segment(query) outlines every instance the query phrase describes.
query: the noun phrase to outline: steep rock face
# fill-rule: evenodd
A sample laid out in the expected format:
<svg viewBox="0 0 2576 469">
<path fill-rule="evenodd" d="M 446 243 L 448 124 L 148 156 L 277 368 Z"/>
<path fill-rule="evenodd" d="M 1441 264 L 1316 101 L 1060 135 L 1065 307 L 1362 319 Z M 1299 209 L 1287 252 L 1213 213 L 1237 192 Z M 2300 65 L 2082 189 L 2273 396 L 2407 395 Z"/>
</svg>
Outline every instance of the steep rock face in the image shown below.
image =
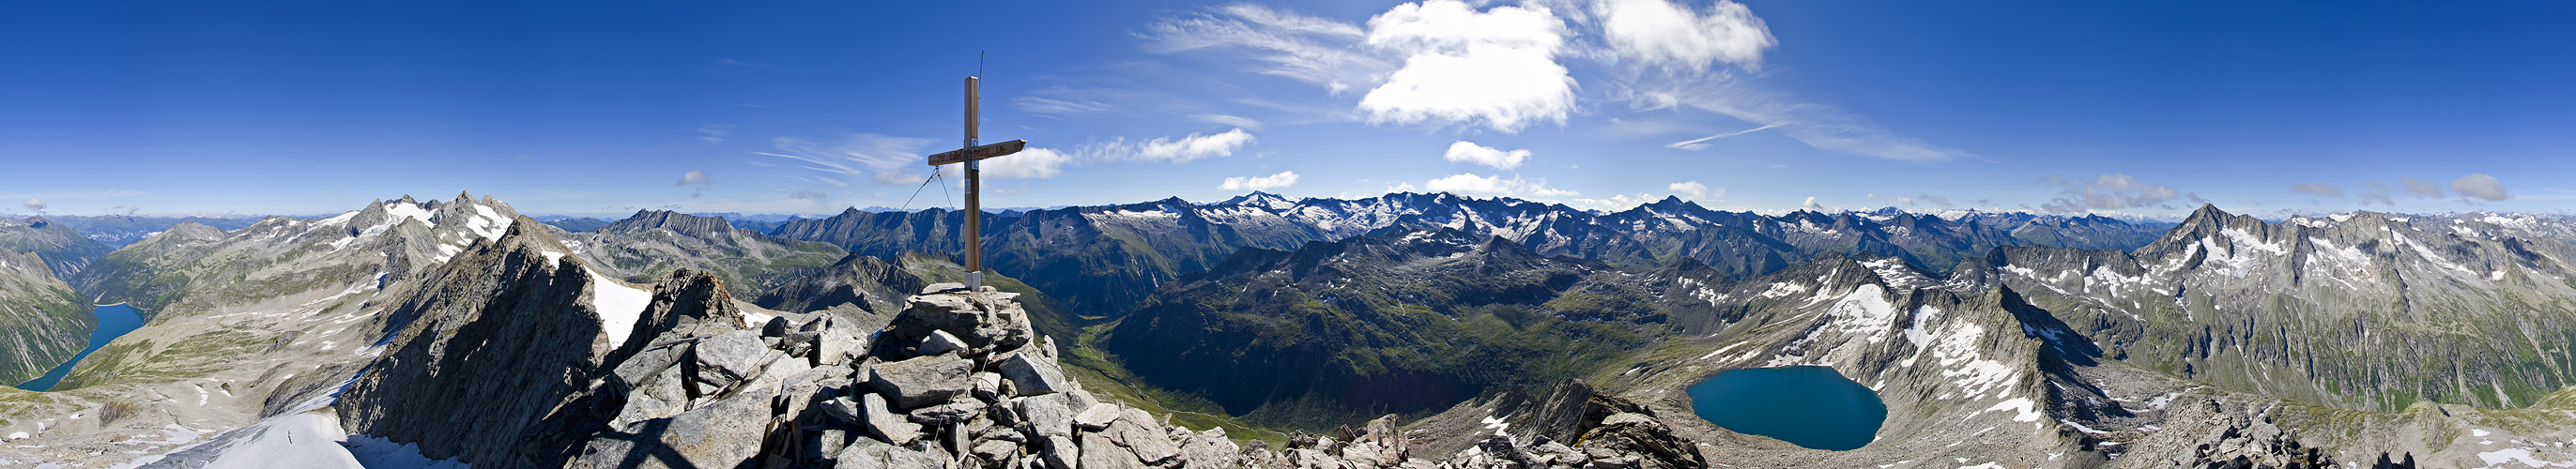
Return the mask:
<svg viewBox="0 0 2576 469">
<path fill-rule="evenodd" d="M 666 211 L 640 211 L 633 216 L 591 232 L 558 234 L 573 252 L 610 277 L 646 283 L 680 269 L 708 272 L 726 280 L 744 300 L 795 279 L 803 278 L 844 258 L 845 251 L 831 244 L 783 239 L 735 228 L 719 217 L 702 217 Z"/>
<path fill-rule="evenodd" d="M 451 457 L 497 465 L 528 465 L 541 459 L 528 442 L 554 439 L 531 428 L 601 371 L 604 356 L 611 348 L 595 298 L 601 287 L 577 259 L 563 259 L 556 243 L 525 222 L 494 242 L 480 243 L 425 279 L 425 287 L 391 313 L 399 330 L 376 360 L 348 386 L 334 405 L 346 430 L 420 444 L 423 453 L 437 459 Z"/>
<path fill-rule="evenodd" d="M 1313 243 L 1294 252 L 1247 250 L 1202 276 L 1160 292 L 1126 317 L 1101 345 L 1142 378 L 1165 388 L 1205 395 L 1235 415 L 1255 414 L 1286 426 L 1322 429 L 1369 418 L 1376 411 L 1416 412 L 1448 408 L 1492 386 L 1540 382 L 1575 375 L 1643 343 L 1642 337 L 1663 328 L 1664 313 L 1655 309 L 1641 281 L 1596 262 L 1538 254 L 1507 239 L 1444 228 L 1430 231 L 1390 230 L 1334 243 Z"/>
<path fill-rule="evenodd" d="M 2033 305 L 2067 321 L 2074 333 L 2100 345 L 2106 355 L 2152 370 L 2235 389 L 2341 408 L 2393 411 L 2421 400 L 2492 407 L 2519 407 L 2571 383 L 2576 361 L 2565 354 L 2575 339 L 2558 332 L 2576 326 L 2576 288 L 2568 284 L 2576 251 L 2528 219 L 2482 216 L 2430 217 L 2370 214 L 2270 223 L 2205 207 L 2163 238 L 2132 253 L 2041 248 L 2005 249 L 1959 268 L 1956 283 L 2005 285 L 2029 295 Z"/>
<path fill-rule="evenodd" d="M 55 278 L 46 264 L 36 255 L 0 250 L 0 385 L 13 385 L 40 376 L 49 369 L 73 356 L 86 345 L 88 331 L 95 327 L 96 321 L 89 308 L 65 283 Z"/>
</svg>

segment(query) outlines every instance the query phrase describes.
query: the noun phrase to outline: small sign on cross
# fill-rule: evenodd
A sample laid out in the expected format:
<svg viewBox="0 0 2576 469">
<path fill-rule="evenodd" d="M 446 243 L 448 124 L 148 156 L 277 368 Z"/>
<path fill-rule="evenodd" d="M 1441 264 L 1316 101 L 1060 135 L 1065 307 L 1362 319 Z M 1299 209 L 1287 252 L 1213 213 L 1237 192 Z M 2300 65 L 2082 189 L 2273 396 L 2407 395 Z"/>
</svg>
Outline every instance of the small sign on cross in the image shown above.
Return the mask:
<svg viewBox="0 0 2576 469">
<path fill-rule="evenodd" d="M 1026 140 L 1014 140 L 988 145 L 979 145 L 979 78 L 970 76 L 965 79 L 965 129 L 964 148 L 928 156 L 927 164 L 934 167 L 951 164 L 963 164 L 965 169 L 965 223 L 960 236 L 966 250 L 965 263 L 967 282 L 970 289 L 979 289 L 982 285 L 980 220 L 980 160 L 1017 153 L 1025 147 Z"/>
</svg>

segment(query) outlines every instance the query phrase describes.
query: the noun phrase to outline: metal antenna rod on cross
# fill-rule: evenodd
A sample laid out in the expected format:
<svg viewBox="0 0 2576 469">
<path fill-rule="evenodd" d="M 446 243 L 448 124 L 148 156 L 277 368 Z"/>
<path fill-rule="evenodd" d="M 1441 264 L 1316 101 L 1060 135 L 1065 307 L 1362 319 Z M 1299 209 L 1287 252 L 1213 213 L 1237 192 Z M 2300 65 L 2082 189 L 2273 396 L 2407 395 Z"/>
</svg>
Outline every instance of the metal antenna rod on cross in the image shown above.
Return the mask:
<svg viewBox="0 0 2576 469">
<path fill-rule="evenodd" d="M 927 156 L 927 164 L 933 167 L 950 164 L 963 163 L 965 176 L 965 221 L 960 237 L 965 249 L 965 264 L 967 282 L 970 289 L 980 289 L 982 282 L 980 219 L 980 160 L 1017 153 L 1025 147 L 1026 140 L 1013 140 L 990 145 L 978 145 L 979 101 L 979 78 L 970 76 L 965 79 L 965 106 L 964 149 Z"/>
</svg>

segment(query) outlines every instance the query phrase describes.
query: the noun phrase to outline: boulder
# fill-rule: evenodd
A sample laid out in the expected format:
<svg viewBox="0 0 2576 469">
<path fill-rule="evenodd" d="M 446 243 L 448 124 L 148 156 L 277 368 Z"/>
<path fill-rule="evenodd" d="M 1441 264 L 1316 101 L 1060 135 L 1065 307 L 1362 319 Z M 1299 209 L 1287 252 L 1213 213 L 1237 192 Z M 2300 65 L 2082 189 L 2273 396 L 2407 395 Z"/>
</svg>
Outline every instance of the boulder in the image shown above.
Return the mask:
<svg viewBox="0 0 2576 469">
<path fill-rule="evenodd" d="M 1170 440 L 1166 430 L 1149 414 L 1141 409 L 1124 409 L 1104 432 L 1116 443 L 1129 449 L 1142 462 L 1153 465 L 1159 465 L 1172 458 L 1179 456 L 1180 448 Z"/>
<path fill-rule="evenodd" d="M 911 311 L 917 311 L 931 313 L 951 313 L 961 311 L 973 311 L 973 306 L 969 300 L 962 296 L 942 294 L 926 294 L 909 298 L 908 301 Z"/>
<path fill-rule="evenodd" d="M 1020 446 L 1017 442 L 999 440 L 985 440 L 974 445 L 971 450 L 972 454 L 980 460 L 986 462 L 985 467 L 999 467 L 1015 459 L 1019 452 Z"/>
<path fill-rule="evenodd" d="M 1119 418 L 1122 410 L 1118 405 L 1107 403 L 1096 403 L 1073 416 L 1073 426 L 1088 430 L 1098 430 L 1108 428 L 1110 424 Z"/>
<path fill-rule="evenodd" d="M 939 355 L 968 350 L 965 343 L 953 335 L 945 331 L 933 330 L 920 344 L 916 349 L 915 353 L 922 356 Z"/>
<path fill-rule="evenodd" d="M 941 403 L 971 388 L 970 372 L 972 365 L 969 361 L 952 355 L 918 357 L 902 361 L 875 364 L 869 370 L 869 386 L 884 395 L 895 409 L 912 409 Z"/>
<path fill-rule="evenodd" d="M 1211 428 L 1205 431 L 1193 433 L 1180 444 L 1182 458 L 1188 462 L 1188 467 L 1238 467 L 1239 463 L 1239 448 L 1227 438 L 1222 428 Z"/>
<path fill-rule="evenodd" d="M 943 404 L 913 410 L 905 417 L 911 421 L 935 427 L 966 422 L 983 414 L 986 405 L 981 402 L 971 399 L 956 399 Z"/>
<path fill-rule="evenodd" d="M 947 456 L 933 445 L 929 448 L 918 449 L 890 444 L 872 439 L 860 438 L 853 441 L 835 456 L 835 467 L 865 469 L 903 469 L 947 467 Z"/>
<path fill-rule="evenodd" d="M 1027 421 L 1036 435 L 1043 436 L 1057 436 L 1070 437 L 1073 432 L 1073 422 L 1075 415 L 1070 402 L 1070 394 L 1050 394 L 1046 395 L 1025 397 L 1016 400 L 1020 416 Z"/>
<path fill-rule="evenodd" d="M 972 375 L 972 384 L 969 392 L 977 399 L 997 402 L 1003 398 L 1010 397 L 1002 394 L 1004 378 L 1000 374 L 988 372 L 979 372 Z"/>
<path fill-rule="evenodd" d="M 929 295 L 943 293 L 963 291 L 967 289 L 965 285 L 961 283 L 949 282 L 935 283 L 925 286 L 920 292 L 921 295 Z"/>
<path fill-rule="evenodd" d="M 859 399 L 848 396 L 841 396 L 821 402 L 817 405 L 825 416 L 844 423 L 857 424 L 864 422 L 867 416 L 861 406 Z"/>
<path fill-rule="evenodd" d="M 1023 396 L 1054 393 L 1067 391 L 1072 388 L 1055 360 L 1037 355 L 1028 351 L 1021 351 L 1008 354 L 1000 360 L 998 368 L 1002 376 L 1011 380 L 1016 393 Z"/>
<path fill-rule="evenodd" d="M 875 394 L 862 394 L 859 400 L 859 427 L 867 434 L 883 442 L 899 445 L 907 445 L 921 437 L 921 425 L 910 422 L 904 415 L 895 413 L 887 408 L 883 397 Z"/>
<path fill-rule="evenodd" d="M 1081 449 L 1075 442 L 1073 435 L 1048 435 L 1042 442 L 1045 446 L 1038 456 L 1040 461 L 1044 463 L 1048 469 L 1076 469 L 1080 461 Z"/>
<path fill-rule="evenodd" d="M 687 359 L 682 362 L 686 368 L 685 373 L 695 385 L 695 394 L 699 396 L 715 395 L 756 374 L 766 347 L 756 331 L 741 330 L 701 339 L 691 347 Z"/>
<path fill-rule="evenodd" d="M 590 441 L 569 467 L 585 468 L 629 467 L 656 468 L 730 467 L 756 456 L 770 429 L 770 402 L 775 395 L 772 389 L 752 387 L 733 397 L 669 418 L 647 420 L 628 425 L 612 436 L 605 434 Z"/>
<path fill-rule="evenodd" d="M 761 337 L 785 337 L 791 329 L 788 318 L 783 317 L 773 316 L 759 326 Z"/>
<path fill-rule="evenodd" d="M 1081 448 L 1078 467 L 1082 469 L 1143 469 L 1148 467 L 1130 450 L 1113 442 L 1111 438 L 1101 433 L 1087 432 L 1081 435 Z"/>
<path fill-rule="evenodd" d="M 818 333 L 818 338 L 816 342 L 816 349 L 811 358 L 816 366 L 824 366 L 837 365 L 862 352 L 866 347 L 865 341 L 850 330 L 839 328 L 826 328 Z"/>
</svg>

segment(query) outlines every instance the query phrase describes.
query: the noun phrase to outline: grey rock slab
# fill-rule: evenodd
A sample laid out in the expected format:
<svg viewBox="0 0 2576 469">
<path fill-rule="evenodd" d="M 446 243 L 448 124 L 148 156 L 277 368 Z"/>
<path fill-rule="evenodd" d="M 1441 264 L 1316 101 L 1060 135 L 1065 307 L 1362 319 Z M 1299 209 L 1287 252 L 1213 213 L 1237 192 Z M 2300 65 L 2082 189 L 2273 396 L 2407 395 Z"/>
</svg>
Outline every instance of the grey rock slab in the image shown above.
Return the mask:
<svg viewBox="0 0 2576 469">
<path fill-rule="evenodd" d="M 999 373 L 979 372 L 972 375 L 972 386 L 970 392 L 976 399 L 988 401 L 996 401 L 1006 397 L 1001 394 L 1003 378 Z"/>
<path fill-rule="evenodd" d="M 1222 428 L 1212 428 L 1206 431 L 1194 433 L 1181 444 L 1181 452 L 1189 467 L 1237 467 L 1240 453 L 1239 447 L 1227 438 Z"/>
<path fill-rule="evenodd" d="M 1084 433 L 1081 437 L 1081 448 L 1078 467 L 1085 469 L 1142 469 L 1148 467 L 1130 450 L 1113 442 L 1111 438 L 1101 433 Z"/>
<path fill-rule="evenodd" d="M 1148 413 L 1139 409 L 1124 409 L 1103 433 L 1107 434 L 1117 443 L 1131 450 L 1139 460 L 1149 464 L 1158 464 L 1180 455 L 1180 448 L 1171 440 L 1167 431 Z"/>
<path fill-rule="evenodd" d="M 1073 424 L 1079 428 L 1095 430 L 1108 428 L 1115 421 L 1120 418 L 1121 409 L 1117 404 L 1103 403 L 1097 403 L 1080 412 L 1073 417 Z"/>
<path fill-rule="evenodd" d="M 758 372 L 759 361 L 767 348 L 756 331 L 736 331 L 699 340 L 690 350 L 689 358 L 695 366 L 691 379 L 714 389 L 701 388 L 700 395 L 718 394 L 723 389 L 727 389 Z"/>
<path fill-rule="evenodd" d="M 859 424 L 865 421 L 867 417 L 858 399 L 846 396 L 826 400 L 820 404 L 821 409 L 826 416 L 849 424 Z"/>
<path fill-rule="evenodd" d="M 571 467 L 728 467 L 756 456 L 771 426 L 769 403 L 776 394 L 760 388 L 752 388 L 706 407 L 682 413 L 674 417 L 637 422 L 623 427 L 623 432 L 631 436 L 593 439 Z"/>
<path fill-rule="evenodd" d="M 939 355 L 966 350 L 968 348 L 964 342 L 955 336 L 944 331 L 932 331 L 915 350 L 918 355 Z"/>
<path fill-rule="evenodd" d="M 966 285 L 961 283 L 947 282 L 936 283 L 925 286 L 919 293 L 925 295 L 966 290 Z"/>
<path fill-rule="evenodd" d="M 1065 393 L 1019 398 L 1017 402 L 1021 416 L 1027 420 L 1038 435 L 1053 437 L 1070 437 L 1073 433 L 1073 424 L 1075 413 L 1071 406 L 1071 397 Z"/>
<path fill-rule="evenodd" d="M 1038 454 L 1039 460 L 1045 464 L 1048 469 L 1076 469 L 1080 460 L 1081 450 L 1072 435 L 1048 435 L 1042 444 L 1046 445 L 1043 451 Z"/>
<path fill-rule="evenodd" d="M 820 332 L 813 357 L 814 363 L 818 366 L 839 365 L 866 348 L 866 342 L 848 329 L 828 328 Z"/>
<path fill-rule="evenodd" d="M 1063 392 L 1071 389 L 1058 363 L 1053 360 L 1025 351 L 1010 353 L 999 362 L 999 370 L 1003 376 L 1013 382 L 1016 393 L 1024 396 Z"/>
<path fill-rule="evenodd" d="M 970 370 L 972 365 L 969 361 L 952 355 L 918 357 L 901 361 L 877 364 L 869 369 L 869 385 L 886 396 L 890 404 L 899 409 L 912 409 L 941 403 L 971 388 Z"/>
<path fill-rule="evenodd" d="M 939 405 L 912 410 L 906 415 L 909 420 L 927 425 L 938 426 L 965 422 L 982 414 L 986 405 L 981 402 L 970 399 L 958 399 Z"/>
<path fill-rule="evenodd" d="M 948 295 L 922 295 L 911 297 L 908 302 L 913 309 L 935 312 L 943 312 L 970 311 L 974 308 L 969 300 L 960 296 Z"/>
<path fill-rule="evenodd" d="M 861 427 L 870 435 L 884 442 L 898 445 L 909 444 L 921 436 L 921 425 L 910 422 L 904 415 L 895 413 L 887 408 L 883 397 L 875 394 L 865 394 L 860 397 Z"/>
<path fill-rule="evenodd" d="M 948 467 L 945 455 L 933 448 L 929 450 L 918 450 L 861 437 L 853 441 L 835 457 L 835 467 L 844 468 L 879 469 L 911 469 Z"/>
<path fill-rule="evenodd" d="M 1005 462 L 1012 461 L 1021 446 L 1015 442 L 1000 440 L 985 440 L 974 445 L 970 452 L 981 460 L 989 463 L 996 462 Z"/>
</svg>

